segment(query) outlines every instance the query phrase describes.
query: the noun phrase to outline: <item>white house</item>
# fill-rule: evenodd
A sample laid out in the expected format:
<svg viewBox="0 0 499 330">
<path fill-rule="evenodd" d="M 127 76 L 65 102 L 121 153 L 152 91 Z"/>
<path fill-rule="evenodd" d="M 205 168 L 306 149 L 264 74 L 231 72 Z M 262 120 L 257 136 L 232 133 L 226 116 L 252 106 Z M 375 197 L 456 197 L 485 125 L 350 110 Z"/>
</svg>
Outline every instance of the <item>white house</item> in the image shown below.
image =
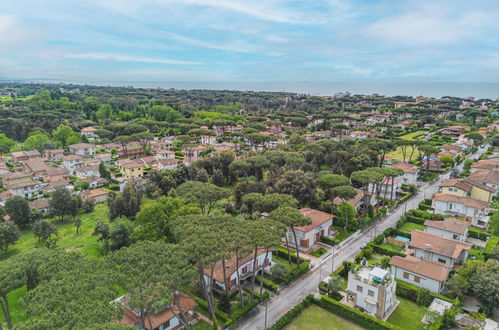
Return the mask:
<svg viewBox="0 0 499 330">
<path fill-rule="evenodd" d="M 252 276 L 253 272 L 253 266 L 256 265 L 255 274 L 261 275 L 264 268 L 271 265 L 272 261 L 272 251 L 267 253 L 267 249 L 259 248 L 257 252 L 256 264 L 254 261 L 254 254 L 250 253 L 239 258 L 239 268 L 237 268 L 237 260 L 235 254 L 231 256 L 231 258 L 225 261 L 225 265 L 223 265 L 221 261 L 216 263 L 213 270 L 206 268 L 204 275 L 207 285 L 213 285 L 213 288 L 222 292 L 225 292 L 225 282 L 227 285 L 227 291 L 232 292 L 237 290 L 238 281 L 242 282 Z M 225 273 L 223 267 L 223 266 L 225 266 Z M 225 280 L 224 277 L 224 272 L 225 274 Z"/>
<path fill-rule="evenodd" d="M 74 174 L 74 173 L 76 169 L 82 161 L 82 157 L 80 156 L 74 155 L 70 155 L 68 156 L 64 156 L 62 165 L 71 173 L 69 174 Z"/>
<path fill-rule="evenodd" d="M 393 256 L 390 261 L 391 268 L 391 272 L 395 277 L 397 279 L 419 287 L 425 288 L 435 293 L 441 294 L 444 290 L 446 281 L 452 268 L 448 265 L 411 256 L 402 257 L 398 256 Z"/>
<path fill-rule="evenodd" d="M 397 198 L 397 193 L 401 191 L 402 185 L 403 182 L 399 179 L 397 178 L 393 178 L 385 177 L 383 181 L 379 183 L 379 195 L 384 198 L 396 200 Z M 372 192 L 373 187 L 372 186 L 368 189 Z"/>
<path fill-rule="evenodd" d="M 424 224 L 426 228 L 425 227 L 425 232 L 442 237 L 457 240 L 464 242 L 466 241 L 468 234 L 469 223 L 461 220 L 448 218 L 442 221 L 425 220 Z"/>
<path fill-rule="evenodd" d="M 178 162 L 174 159 L 160 159 L 162 160 L 158 160 L 158 163 L 157 168 L 160 170 L 170 170 L 175 168 L 178 167 Z"/>
<path fill-rule="evenodd" d="M 93 155 L 96 153 L 96 149 L 95 145 L 86 143 L 77 143 L 79 144 L 74 144 L 69 146 L 69 148 L 70 152 L 76 155 L 83 156 L 89 155 Z"/>
<path fill-rule="evenodd" d="M 28 198 L 33 198 L 35 194 L 38 194 L 40 190 L 40 183 L 36 181 L 31 180 L 31 181 L 15 183 L 16 184 L 9 185 L 9 191 L 14 195 L 23 197 Z"/>
<path fill-rule="evenodd" d="M 353 302 L 356 307 L 369 314 L 381 319 L 386 319 L 396 307 L 398 303 L 396 299 L 396 282 L 393 275 L 387 270 L 377 267 L 370 269 L 365 267 L 356 271 L 354 270 L 350 271 L 348 275 L 347 296 L 347 302 Z"/>
<path fill-rule="evenodd" d="M 418 230 L 413 230 L 411 233 L 411 245 L 414 249 L 414 253 L 415 257 L 422 258 L 424 259 L 449 265 L 452 267 L 463 262 L 467 259 L 468 253 L 472 246 L 471 244 L 448 238 L 442 237 Z"/>
<path fill-rule="evenodd" d="M 294 228 L 296 235 L 296 242 L 292 231 L 288 229 L 287 236 L 288 244 L 293 247 L 298 247 L 299 250 L 308 251 L 314 247 L 316 242 L 320 242 L 321 236 L 330 236 L 330 227 L 332 224 L 333 215 L 328 213 L 308 208 L 303 208 L 299 211 L 305 216 L 311 218 L 311 224 Z"/>
<path fill-rule="evenodd" d="M 396 177 L 400 179 L 401 179 L 402 183 L 409 184 L 417 184 L 417 181 L 419 173 L 419 168 L 411 164 L 402 162 L 400 162 L 392 165 L 393 168 L 403 169 L 404 173 L 401 177 Z"/>
<path fill-rule="evenodd" d="M 488 209 L 489 203 L 487 202 L 469 198 L 440 193 L 435 193 L 432 198 L 432 207 L 436 213 L 445 214 L 453 216 L 463 217 L 468 219 L 471 221 L 472 225 L 481 228 L 486 228 L 488 224 Z"/>
<path fill-rule="evenodd" d="M 470 175 L 468 178 L 481 183 L 493 189 L 495 189 L 495 194 L 499 193 L 499 172 L 495 171 L 481 170 L 479 170 Z"/>
<path fill-rule="evenodd" d="M 76 169 L 74 173 L 75 173 L 75 176 L 80 177 L 96 177 L 100 175 L 99 172 L 99 166 L 97 165 L 91 165 L 87 166 L 84 166 Z"/>
<path fill-rule="evenodd" d="M 80 134 L 85 136 L 89 138 L 95 138 L 99 136 L 94 132 L 96 132 L 96 128 L 92 127 L 85 127 L 80 130 Z"/>
</svg>

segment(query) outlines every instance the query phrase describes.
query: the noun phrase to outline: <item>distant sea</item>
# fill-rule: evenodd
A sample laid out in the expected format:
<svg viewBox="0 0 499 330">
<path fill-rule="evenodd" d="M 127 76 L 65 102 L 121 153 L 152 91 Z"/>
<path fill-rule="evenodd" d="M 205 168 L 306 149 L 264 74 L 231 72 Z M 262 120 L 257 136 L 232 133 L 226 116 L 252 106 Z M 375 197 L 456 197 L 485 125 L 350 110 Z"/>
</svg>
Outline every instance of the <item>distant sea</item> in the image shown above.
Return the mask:
<svg viewBox="0 0 499 330">
<path fill-rule="evenodd" d="M 187 82 L 153 81 L 100 81 L 86 82 L 81 81 L 72 83 L 108 86 L 132 86 L 138 88 L 154 88 L 197 89 L 253 91 L 290 92 L 324 96 L 329 95 L 333 95 L 340 92 L 349 92 L 353 94 L 369 95 L 375 93 L 387 96 L 395 96 L 399 95 L 408 96 L 425 96 L 439 98 L 445 96 L 487 98 L 495 100 L 499 98 L 499 83 L 447 83 L 403 82 L 397 83 L 375 82 L 267 82 Z"/>
</svg>

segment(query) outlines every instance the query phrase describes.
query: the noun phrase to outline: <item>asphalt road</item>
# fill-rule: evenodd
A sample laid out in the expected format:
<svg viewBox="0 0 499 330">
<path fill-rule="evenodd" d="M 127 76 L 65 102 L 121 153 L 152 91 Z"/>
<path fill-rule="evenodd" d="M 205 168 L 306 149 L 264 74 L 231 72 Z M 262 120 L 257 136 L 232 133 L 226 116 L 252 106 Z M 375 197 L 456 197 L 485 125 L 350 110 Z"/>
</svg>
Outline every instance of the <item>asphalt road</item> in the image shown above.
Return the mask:
<svg viewBox="0 0 499 330">
<path fill-rule="evenodd" d="M 273 324 L 289 310 L 301 301 L 306 295 L 316 293 L 321 280 L 330 274 L 334 270 L 341 266 L 342 262 L 346 260 L 351 261 L 360 252 L 361 247 L 388 228 L 393 227 L 403 214 L 408 210 L 417 208 L 420 201 L 431 196 L 437 191 L 442 180 L 448 179 L 451 171 L 449 171 L 439 176 L 434 182 L 423 184 L 418 193 L 404 203 L 399 204 L 398 207 L 390 212 L 383 218 L 370 228 L 365 230 L 357 237 L 348 242 L 345 246 L 324 258 L 315 260 L 311 264 L 311 270 L 299 279 L 284 289 L 277 295 L 272 295 L 266 305 L 260 305 L 252 311 L 242 320 L 233 326 L 235 328 L 243 330 L 265 329 L 265 317 L 267 320 L 267 328 Z M 468 157 L 476 159 L 487 150 L 488 144 L 484 148 L 480 148 L 475 154 Z M 463 163 L 455 167 L 461 172 Z"/>
</svg>

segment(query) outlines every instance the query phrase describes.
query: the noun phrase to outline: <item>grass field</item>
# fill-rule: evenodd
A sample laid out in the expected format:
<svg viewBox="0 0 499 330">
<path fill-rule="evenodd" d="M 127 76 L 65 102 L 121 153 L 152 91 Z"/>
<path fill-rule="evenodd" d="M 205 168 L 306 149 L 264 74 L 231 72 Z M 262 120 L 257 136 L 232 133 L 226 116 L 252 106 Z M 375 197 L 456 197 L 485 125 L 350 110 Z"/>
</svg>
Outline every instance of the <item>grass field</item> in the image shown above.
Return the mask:
<svg viewBox="0 0 499 330">
<path fill-rule="evenodd" d="M 416 330 L 423 329 L 424 324 L 421 321 L 426 313 L 426 308 L 419 306 L 415 303 L 405 298 L 397 297 L 400 303 L 392 314 L 387 321 L 404 329 L 411 330 Z"/>
<path fill-rule="evenodd" d="M 294 320 L 283 329 L 288 330 L 306 330 L 310 329 L 319 330 L 333 329 L 344 330 L 350 330 L 348 329 L 358 330 L 363 328 L 330 312 L 327 311 L 316 305 L 312 305 L 307 308 Z"/>
<path fill-rule="evenodd" d="M 9 303 L 10 310 L 12 321 L 13 323 L 20 322 L 26 320 L 26 316 L 23 308 L 20 304 L 20 299 L 26 292 L 26 286 L 21 287 L 21 288 L 11 291 L 7 296 Z M 5 320 L 3 313 L 0 310 L 0 324 L 4 324 Z"/>
<path fill-rule="evenodd" d="M 381 246 L 385 248 L 397 251 L 401 251 L 405 248 L 404 247 L 400 247 L 392 244 L 387 243 L 383 243 L 378 245 Z"/>
<path fill-rule="evenodd" d="M 108 221 L 108 208 L 106 204 L 97 204 L 93 213 L 79 215 L 82 221 L 79 234 L 76 234 L 76 228 L 71 221 L 63 223 L 57 223 L 54 219 L 48 220 L 56 225 L 58 232 L 58 237 L 57 246 L 67 250 L 78 250 L 83 254 L 90 257 L 99 257 L 103 255 L 102 243 L 97 241 L 98 236 L 92 236 L 96 223 L 100 220 Z M 26 231 L 16 243 L 8 249 L 8 253 L 0 256 L 0 261 L 11 256 L 28 252 L 38 248 L 45 248 L 43 244 L 39 243 L 31 231 Z"/>
<path fill-rule="evenodd" d="M 397 147 L 396 150 L 393 151 L 387 154 L 388 157 L 398 160 L 403 161 L 403 155 L 402 151 L 400 147 Z M 407 161 L 411 153 L 413 148 L 410 145 L 408 148 L 407 146 L 406 157 L 406 161 Z M 414 152 L 411 160 L 417 159 L 419 156 L 419 151 L 416 149 Z"/>
<path fill-rule="evenodd" d="M 409 233 L 413 230 L 420 230 L 424 231 L 425 227 L 425 226 L 422 225 L 409 222 L 407 222 L 399 229 L 401 230 Z"/>
<path fill-rule="evenodd" d="M 320 257 L 328 251 L 322 247 L 310 253 L 311 255 L 316 257 L 318 258 Z"/>
<path fill-rule="evenodd" d="M 198 322 L 190 328 L 196 330 L 209 330 L 213 329 L 211 325 L 204 321 L 200 321 Z"/>
<path fill-rule="evenodd" d="M 400 139 L 407 140 L 419 140 L 420 137 L 424 136 L 425 131 L 419 130 L 400 136 Z"/>
</svg>

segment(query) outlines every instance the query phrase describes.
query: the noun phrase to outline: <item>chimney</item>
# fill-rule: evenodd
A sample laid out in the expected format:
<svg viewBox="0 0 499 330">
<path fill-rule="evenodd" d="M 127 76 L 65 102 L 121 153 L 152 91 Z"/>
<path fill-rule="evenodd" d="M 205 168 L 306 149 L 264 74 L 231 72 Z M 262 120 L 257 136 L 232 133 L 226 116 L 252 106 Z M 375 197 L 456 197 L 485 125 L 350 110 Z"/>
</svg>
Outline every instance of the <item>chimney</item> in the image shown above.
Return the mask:
<svg viewBox="0 0 499 330">
<path fill-rule="evenodd" d="M 431 250 L 431 244 L 425 244 L 425 248 L 429 250 Z"/>
</svg>

